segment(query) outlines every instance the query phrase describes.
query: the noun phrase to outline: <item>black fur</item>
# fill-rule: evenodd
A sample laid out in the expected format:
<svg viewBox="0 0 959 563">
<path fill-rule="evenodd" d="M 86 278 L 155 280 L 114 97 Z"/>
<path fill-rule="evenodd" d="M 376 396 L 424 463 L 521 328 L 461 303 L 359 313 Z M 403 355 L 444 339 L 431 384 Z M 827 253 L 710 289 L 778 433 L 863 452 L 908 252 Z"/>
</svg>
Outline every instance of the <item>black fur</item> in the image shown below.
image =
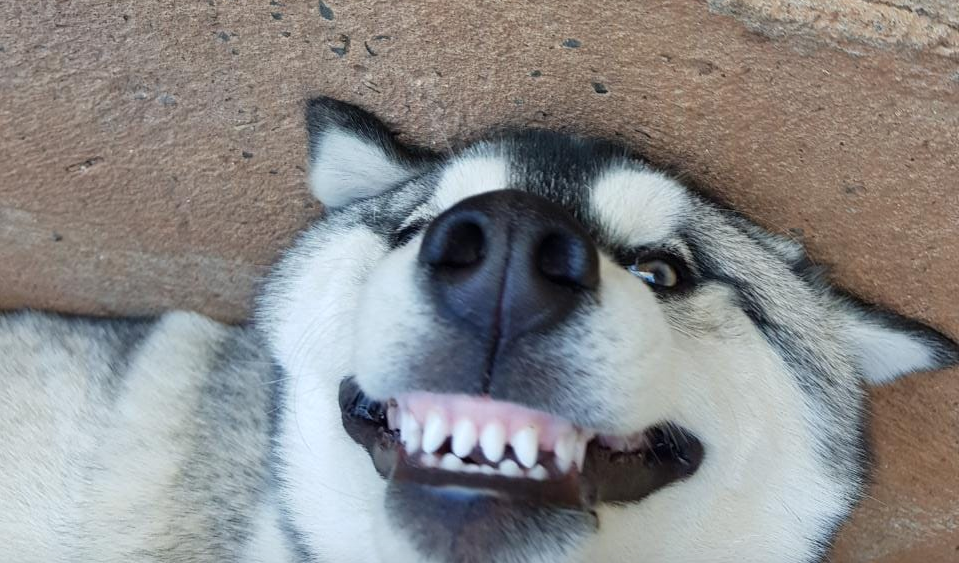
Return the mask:
<svg viewBox="0 0 959 563">
<path fill-rule="evenodd" d="M 305 113 L 308 136 L 309 157 L 313 161 L 316 157 L 317 140 L 330 129 L 340 129 L 357 135 L 382 149 L 394 161 L 418 165 L 435 157 L 430 151 L 397 142 L 393 133 L 377 118 L 367 111 L 355 106 L 331 98 L 319 96 L 308 100 Z"/>
</svg>

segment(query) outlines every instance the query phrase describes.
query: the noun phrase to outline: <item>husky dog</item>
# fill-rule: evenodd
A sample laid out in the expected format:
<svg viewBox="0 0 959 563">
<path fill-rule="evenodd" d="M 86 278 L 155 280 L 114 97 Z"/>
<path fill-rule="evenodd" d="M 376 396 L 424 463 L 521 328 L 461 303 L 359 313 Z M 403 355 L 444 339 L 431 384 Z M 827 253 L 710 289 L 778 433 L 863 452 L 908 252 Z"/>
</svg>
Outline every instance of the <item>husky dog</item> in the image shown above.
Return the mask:
<svg viewBox="0 0 959 563">
<path fill-rule="evenodd" d="M 410 563 L 497 562 L 811 562 L 823 559 L 836 532 L 861 496 L 867 471 L 865 388 L 912 372 L 939 369 L 959 362 L 957 344 L 927 326 L 863 304 L 831 287 L 794 241 L 767 232 L 614 144 L 539 130 L 500 134 L 444 157 L 400 145 L 382 123 L 363 110 L 325 98 L 308 103 L 310 187 L 329 211 L 286 252 L 262 290 L 255 326 L 227 327 L 195 314 L 174 311 L 156 319 L 96 320 L 17 311 L 0 316 L 0 561 L 281 561 Z"/>
</svg>

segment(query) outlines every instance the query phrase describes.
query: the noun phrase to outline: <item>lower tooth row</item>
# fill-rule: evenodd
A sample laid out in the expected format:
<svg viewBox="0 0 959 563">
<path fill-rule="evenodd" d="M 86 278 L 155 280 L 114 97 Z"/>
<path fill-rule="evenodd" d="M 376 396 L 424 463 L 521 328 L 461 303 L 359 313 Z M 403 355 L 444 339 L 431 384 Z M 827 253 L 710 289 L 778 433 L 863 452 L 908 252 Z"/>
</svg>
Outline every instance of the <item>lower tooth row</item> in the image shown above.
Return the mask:
<svg viewBox="0 0 959 563">
<path fill-rule="evenodd" d="M 429 468 L 437 468 L 449 471 L 457 471 L 467 473 L 481 473 L 489 475 L 496 475 L 510 477 L 524 477 L 536 480 L 546 480 L 548 476 L 547 470 L 541 465 L 537 465 L 530 469 L 525 470 L 514 461 L 509 459 L 503 460 L 496 468 L 490 465 L 466 463 L 455 455 L 448 453 L 440 457 L 428 454 L 421 454 L 419 461 L 421 466 Z"/>
</svg>

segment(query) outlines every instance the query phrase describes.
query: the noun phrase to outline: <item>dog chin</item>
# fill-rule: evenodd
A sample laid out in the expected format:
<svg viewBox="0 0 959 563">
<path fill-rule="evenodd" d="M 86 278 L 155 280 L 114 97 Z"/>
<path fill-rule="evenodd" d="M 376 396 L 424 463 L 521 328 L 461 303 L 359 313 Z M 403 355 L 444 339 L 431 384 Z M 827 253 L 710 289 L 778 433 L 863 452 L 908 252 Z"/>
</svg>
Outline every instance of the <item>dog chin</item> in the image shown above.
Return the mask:
<svg viewBox="0 0 959 563">
<path fill-rule="evenodd" d="M 541 507 L 480 494 L 464 489 L 439 489 L 412 483 L 390 483 L 388 487 L 385 507 L 386 519 L 391 529 L 404 536 L 417 553 L 428 554 L 438 561 L 474 562 L 487 561 L 535 561 L 548 554 L 544 561 L 564 561 L 588 535 L 597 531 L 598 523 L 595 513 L 584 511 Z"/>
<path fill-rule="evenodd" d="M 538 507 L 500 501 L 493 497 L 473 495 L 467 492 L 441 491 L 423 491 L 420 485 L 390 483 L 387 487 L 385 506 L 379 509 L 375 518 L 372 545 L 380 563 L 475 563 L 492 561 L 508 563 L 573 563 L 584 561 L 583 551 L 589 537 L 598 530 L 598 522 L 595 513 Z"/>
</svg>

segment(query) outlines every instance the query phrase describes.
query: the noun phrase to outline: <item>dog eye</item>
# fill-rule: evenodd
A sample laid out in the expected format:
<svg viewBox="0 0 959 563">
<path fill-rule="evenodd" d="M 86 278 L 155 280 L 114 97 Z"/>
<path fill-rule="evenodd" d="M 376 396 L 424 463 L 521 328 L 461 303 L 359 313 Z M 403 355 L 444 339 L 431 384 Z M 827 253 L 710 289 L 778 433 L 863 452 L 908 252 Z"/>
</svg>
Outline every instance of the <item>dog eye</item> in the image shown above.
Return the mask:
<svg viewBox="0 0 959 563">
<path fill-rule="evenodd" d="M 629 272 L 651 285 L 666 288 L 673 288 L 679 285 L 681 281 L 680 274 L 678 268 L 665 259 L 660 258 L 646 259 L 642 258 L 627 267 Z"/>
</svg>

